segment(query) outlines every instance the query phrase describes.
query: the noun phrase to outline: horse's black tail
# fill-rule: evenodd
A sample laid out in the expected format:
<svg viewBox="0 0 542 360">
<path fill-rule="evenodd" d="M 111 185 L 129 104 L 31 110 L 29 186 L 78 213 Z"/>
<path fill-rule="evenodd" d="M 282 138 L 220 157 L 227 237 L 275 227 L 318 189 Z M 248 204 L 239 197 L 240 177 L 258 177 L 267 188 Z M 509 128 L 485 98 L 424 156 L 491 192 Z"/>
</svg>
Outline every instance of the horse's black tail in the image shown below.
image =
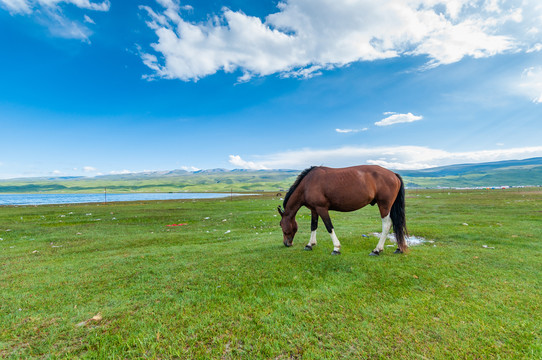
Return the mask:
<svg viewBox="0 0 542 360">
<path fill-rule="evenodd" d="M 408 233 L 406 225 L 405 206 L 405 192 L 403 180 L 399 174 L 395 174 L 399 179 L 401 184 L 400 189 L 397 196 L 395 201 L 391 208 L 390 215 L 392 222 L 398 247 L 400 251 L 405 252 L 407 249 L 407 245 L 405 237 L 408 236 Z"/>
</svg>

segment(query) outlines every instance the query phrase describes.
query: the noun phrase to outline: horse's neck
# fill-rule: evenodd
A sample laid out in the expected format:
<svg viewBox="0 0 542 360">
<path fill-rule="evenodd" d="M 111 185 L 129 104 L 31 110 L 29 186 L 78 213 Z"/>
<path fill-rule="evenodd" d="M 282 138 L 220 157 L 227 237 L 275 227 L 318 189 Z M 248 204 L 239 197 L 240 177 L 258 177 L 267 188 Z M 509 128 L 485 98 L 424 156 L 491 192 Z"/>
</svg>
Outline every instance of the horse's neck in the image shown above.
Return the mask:
<svg viewBox="0 0 542 360">
<path fill-rule="evenodd" d="M 303 204 L 303 192 L 300 185 L 294 192 L 289 199 L 285 209 L 285 214 L 294 217 Z"/>
</svg>

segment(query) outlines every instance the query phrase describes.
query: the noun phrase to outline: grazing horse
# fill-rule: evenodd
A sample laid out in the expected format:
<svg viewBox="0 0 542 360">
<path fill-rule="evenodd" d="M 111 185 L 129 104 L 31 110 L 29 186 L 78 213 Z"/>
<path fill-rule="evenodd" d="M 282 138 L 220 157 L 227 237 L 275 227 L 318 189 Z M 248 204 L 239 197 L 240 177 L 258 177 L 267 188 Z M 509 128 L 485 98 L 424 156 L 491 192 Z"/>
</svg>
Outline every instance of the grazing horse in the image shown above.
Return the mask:
<svg viewBox="0 0 542 360">
<path fill-rule="evenodd" d="M 400 175 L 376 165 L 364 165 L 344 168 L 313 167 L 303 170 L 285 196 L 283 204 L 284 210 L 279 206 L 278 211 L 281 216 L 280 224 L 283 232 L 283 242 L 285 246 L 290 247 L 298 227 L 295 217 L 302 205 L 311 210 L 311 234 L 309 243 L 305 246 L 305 250 L 311 250 L 316 244 L 316 232 L 318 225 L 318 218 L 321 217 L 331 237 L 334 246 L 333 255 L 339 255 L 341 245 L 335 233 L 329 214 L 329 210 L 345 212 L 355 211 L 367 205 L 378 205 L 382 221 L 382 231 L 378 244 L 370 255 L 379 255 L 384 249 L 384 244 L 392 224 L 398 247 L 395 253 L 404 253 L 407 248 L 405 237 L 407 234 L 405 214 L 405 193 L 403 181 Z"/>
</svg>

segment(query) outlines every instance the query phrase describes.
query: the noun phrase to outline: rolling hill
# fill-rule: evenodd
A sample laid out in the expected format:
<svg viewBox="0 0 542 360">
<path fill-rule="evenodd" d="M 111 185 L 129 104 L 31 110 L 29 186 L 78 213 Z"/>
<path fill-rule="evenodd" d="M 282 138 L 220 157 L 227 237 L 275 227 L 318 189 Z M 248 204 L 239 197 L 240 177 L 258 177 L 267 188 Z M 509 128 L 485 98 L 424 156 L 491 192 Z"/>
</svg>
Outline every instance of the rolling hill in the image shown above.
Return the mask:
<svg viewBox="0 0 542 360">
<path fill-rule="evenodd" d="M 521 160 L 511 160 L 495 162 L 468 164 L 460 164 L 419 170 L 407 171 L 398 171 L 404 178 L 408 187 L 482 187 L 505 186 L 535 186 L 542 185 L 542 157 L 538 157 Z"/>
<path fill-rule="evenodd" d="M 144 192 L 250 192 L 271 191 L 282 192 L 288 189 L 300 171 L 296 170 L 241 170 L 212 169 L 192 172 L 182 170 L 162 171 L 91 177 L 71 177 L 27 178 L 0 180 L 0 193 L 56 193 L 103 192 L 106 188 L 109 193 Z M 542 157 L 529 159 L 472 164 L 461 164 L 418 170 L 410 170 L 396 171 L 403 176 L 406 186 L 410 188 L 463 187 L 542 186 Z"/>
</svg>

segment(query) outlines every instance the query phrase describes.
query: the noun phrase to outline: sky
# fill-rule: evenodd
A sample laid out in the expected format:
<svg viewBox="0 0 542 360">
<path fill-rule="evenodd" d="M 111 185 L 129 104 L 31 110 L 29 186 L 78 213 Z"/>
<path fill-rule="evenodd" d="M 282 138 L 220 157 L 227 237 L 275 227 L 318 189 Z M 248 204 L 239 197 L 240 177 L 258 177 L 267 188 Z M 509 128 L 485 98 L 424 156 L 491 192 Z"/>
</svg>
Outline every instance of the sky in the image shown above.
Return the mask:
<svg viewBox="0 0 542 360">
<path fill-rule="evenodd" d="M 0 0 L 0 179 L 45 176 L 86 176 L 180 169 L 301 169 L 314 165 L 337 167 L 374 163 L 394 170 L 415 169 L 461 163 L 470 163 L 542 157 L 542 3 L 538 0 L 199 0 Z"/>
</svg>

